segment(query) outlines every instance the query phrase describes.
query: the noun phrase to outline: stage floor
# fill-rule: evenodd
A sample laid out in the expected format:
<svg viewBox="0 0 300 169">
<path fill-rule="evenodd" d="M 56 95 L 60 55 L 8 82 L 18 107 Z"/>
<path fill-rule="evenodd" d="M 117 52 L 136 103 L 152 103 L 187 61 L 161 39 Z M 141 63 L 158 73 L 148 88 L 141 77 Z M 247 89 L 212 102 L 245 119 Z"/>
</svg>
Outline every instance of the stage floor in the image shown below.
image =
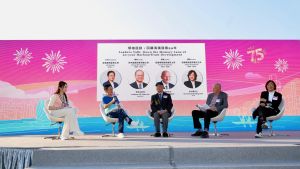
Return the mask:
<svg viewBox="0 0 300 169">
<path fill-rule="evenodd" d="M 126 134 L 126 138 L 120 139 L 116 137 L 101 137 L 101 134 L 93 135 L 87 135 L 78 137 L 74 140 L 58 140 L 44 139 L 45 135 L 35 135 L 13 136 L 0 136 L 0 147 L 15 148 L 86 148 L 100 148 L 108 149 L 115 148 L 139 148 L 163 146 L 182 147 L 247 147 L 256 146 L 254 147 L 263 146 L 295 146 L 300 145 L 300 131 L 282 131 L 280 132 L 276 132 L 276 136 L 270 137 L 266 134 L 265 138 L 255 139 L 253 132 L 229 132 L 217 137 L 215 136 L 211 136 L 207 139 L 203 139 L 199 137 L 191 137 L 189 133 L 171 133 L 174 135 L 166 139 L 162 137 L 156 138 L 149 136 L 153 133 L 130 133 Z"/>
</svg>

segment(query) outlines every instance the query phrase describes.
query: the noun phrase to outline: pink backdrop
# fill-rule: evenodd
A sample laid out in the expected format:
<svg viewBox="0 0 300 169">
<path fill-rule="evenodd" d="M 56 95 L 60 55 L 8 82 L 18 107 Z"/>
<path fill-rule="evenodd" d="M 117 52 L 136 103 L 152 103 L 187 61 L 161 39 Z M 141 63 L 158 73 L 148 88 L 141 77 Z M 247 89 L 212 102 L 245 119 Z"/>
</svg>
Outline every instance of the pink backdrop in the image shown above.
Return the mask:
<svg viewBox="0 0 300 169">
<path fill-rule="evenodd" d="M 256 105 L 259 96 L 264 87 L 266 81 L 272 79 L 276 81 L 278 89 L 283 95 L 286 102 L 286 115 L 298 115 L 297 107 L 300 102 L 300 61 L 299 57 L 300 51 L 300 41 L 286 40 L 29 40 L 25 41 L 3 40 L 0 44 L 0 120 L 9 119 L 13 119 L 30 118 L 35 117 L 35 110 L 38 100 L 48 98 L 51 93 L 56 89 L 57 82 L 61 80 L 67 81 L 69 85 L 69 96 L 75 106 L 79 108 L 79 115 L 84 116 L 100 116 L 98 108 L 99 103 L 96 101 L 97 57 L 97 43 L 153 43 L 157 42 L 162 43 L 205 43 L 206 51 L 207 67 L 208 91 L 210 92 L 214 83 L 219 82 L 222 84 L 222 89 L 229 94 L 229 110 L 228 115 L 249 115 L 250 108 Z M 130 101 L 122 103 L 128 108 L 130 114 L 139 116 L 145 115 L 145 111 L 149 106 L 149 101 Z M 178 116 L 190 116 L 195 104 L 204 102 L 203 100 L 195 101 L 175 101 L 174 102 Z M 55 69 L 47 71 L 47 67 L 43 65 L 47 62 L 47 54 L 50 58 L 52 50 L 54 62 L 50 63 L 49 58 L 48 59 L 49 64 L 54 66 L 58 51 L 60 55 L 60 67 L 49 67 Z M 224 61 L 229 61 L 230 57 L 232 59 L 229 65 Z"/>
</svg>

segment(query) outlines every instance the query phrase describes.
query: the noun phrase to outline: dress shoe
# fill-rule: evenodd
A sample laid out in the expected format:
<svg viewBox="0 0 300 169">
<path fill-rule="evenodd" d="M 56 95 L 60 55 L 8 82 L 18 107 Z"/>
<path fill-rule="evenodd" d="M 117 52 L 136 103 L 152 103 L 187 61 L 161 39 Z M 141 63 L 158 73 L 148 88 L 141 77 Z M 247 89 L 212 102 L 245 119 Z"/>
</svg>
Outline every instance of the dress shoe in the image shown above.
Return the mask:
<svg viewBox="0 0 300 169">
<path fill-rule="evenodd" d="M 203 133 L 203 131 L 197 131 L 194 133 L 190 135 L 192 136 L 201 136 Z"/>
<path fill-rule="evenodd" d="M 166 132 L 164 132 L 163 135 L 163 137 L 169 137 L 169 134 Z"/>
<path fill-rule="evenodd" d="M 152 136 L 157 137 L 161 137 L 161 133 L 157 132 Z"/>
<path fill-rule="evenodd" d="M 201 137 L 204 138 L 209 138 L 209 133 L 206 131 L 204 131 Z"/>
</svg>

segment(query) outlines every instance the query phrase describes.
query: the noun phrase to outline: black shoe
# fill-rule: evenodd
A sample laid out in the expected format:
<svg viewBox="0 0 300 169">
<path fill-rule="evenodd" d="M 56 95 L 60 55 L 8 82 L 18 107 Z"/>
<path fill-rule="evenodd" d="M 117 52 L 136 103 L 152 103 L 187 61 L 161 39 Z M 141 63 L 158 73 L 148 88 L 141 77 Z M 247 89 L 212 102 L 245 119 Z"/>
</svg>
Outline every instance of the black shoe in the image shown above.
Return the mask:
<svg viewBox="0 0 300 169">
<path fill-rule="evenodd" d="M 192 136 L 202 136 L 203 132 L 204 131 L 197 131 L 194 133 L 190 135 Z"/>
<path fill-rule="evenodd" d="M 209 138 L 209 133 L 206 131 L 204 131 L 201 137 L 204 138 Z"/>
<path fill-rule="evenodd" d="M 157 132 L 152 136 L 157 137 L 161 137 L 161 133 Z"/>
<path fill-rule="evenodd" d="M 169 137 L 169 134 L 166 132 L 164 132 L 163 135 L 163 137 Z"/>
</svg>

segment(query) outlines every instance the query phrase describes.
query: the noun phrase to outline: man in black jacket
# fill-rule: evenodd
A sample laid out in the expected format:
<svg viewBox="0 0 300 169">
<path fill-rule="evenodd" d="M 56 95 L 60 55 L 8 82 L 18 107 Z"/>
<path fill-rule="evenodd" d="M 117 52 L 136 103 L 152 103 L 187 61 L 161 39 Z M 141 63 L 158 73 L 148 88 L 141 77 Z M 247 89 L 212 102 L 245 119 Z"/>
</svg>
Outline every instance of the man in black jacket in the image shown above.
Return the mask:
<svg viewBox="0 0 300 169">
<path fill-rule="evenodd" d="M 255 138 L 259 138 L 263 137 L 262 134 L 262 127 L 265 127 L 266 117 L 277 115 L 280 111 L 279 108 L 278 108 L 282 100 L 282 96 L 280 93 L 276 92 L 276 85 L 274 81 L 270 80 L 266 83 L 265 88 L 267 89 L 261 93 L 260 100 L 260 104 L 257 109 L 253 112 L 253 119 L 255 119 L 258 115 L 258 120 L 257 125 Z"/>
<path fill-rule="evenodd" d="M 171 95 L 162 91 L 164 88 L 163 83 L 159 82 L 155 84 L 157 85 L 156 86 L 157 94 L 151 96 L 151 111 L 152 109 L 151 116 L 155 117 L 154 118 L 154 121 L 156 132 L 154 135 L 155 137 L 159 137 L 161 136 L 160 129 L 160 118 L 162 118 L 163 137 L 167 137 L 169 136 L 167 132 L 168 126 L 168 119 L 171 115 L 171 110 L 173 106 Z"/>
</svg>

